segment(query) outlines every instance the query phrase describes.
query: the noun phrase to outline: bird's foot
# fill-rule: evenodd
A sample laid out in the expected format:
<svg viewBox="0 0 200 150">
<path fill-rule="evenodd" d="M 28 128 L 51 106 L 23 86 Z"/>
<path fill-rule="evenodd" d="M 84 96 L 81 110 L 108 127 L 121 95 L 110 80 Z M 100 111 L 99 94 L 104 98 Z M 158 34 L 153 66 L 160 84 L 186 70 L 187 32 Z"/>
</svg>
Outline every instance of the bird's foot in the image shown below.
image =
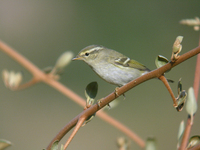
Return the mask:
<svg viewBox="0 0 200 150">
<path fill-rule="evenodd" d="M 116 87 L 114 92 L 117 98 L 118 97 L 120 96 L 118 93 L 119 87 Z M 122 94 L 124 98 L 125 101 L 126 97 L 124 93 Z"/>
<path fill-rule="evenodd" d="M 120 96 L 118 93 L 119 87 L 116 87 L 114 92 L 117 98 L 118 97 Z"/>
</svg>

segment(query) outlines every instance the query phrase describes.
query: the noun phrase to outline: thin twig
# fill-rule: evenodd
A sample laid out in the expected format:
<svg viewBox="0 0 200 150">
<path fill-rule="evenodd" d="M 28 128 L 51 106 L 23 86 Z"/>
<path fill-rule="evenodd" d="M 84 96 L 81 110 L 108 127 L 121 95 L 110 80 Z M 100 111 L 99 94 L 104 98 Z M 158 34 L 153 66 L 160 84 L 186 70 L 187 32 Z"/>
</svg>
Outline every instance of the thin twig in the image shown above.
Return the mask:
<svg viewBox="0 0 200 150">
<path fill-rule="evenodd" d="M 11 57 L 19 63 L 29 71 L 37 78 L 37 77 L 41 79 L 43 77 L 45 77 L 43 72 L 27 59 L 23 56 L 14 50 L 6 44 L 4 42 L 0 41 L 0 49 L 5 52 L 5 53 Z"/>
<path fill-rule="evenodd" d="M 196 66 L 194 80 L 193 89 L 194 87 L 194 92 L 196 100 L 197 102 L 198 98 L 199 85 L 200 81 L 200 54 L 198 54 L 197 57 Z M 189 138 L 191 130 L 191 128 L 192 126 L 190 117 L 188 116 L 186 128 L 184 133 L 183 136 L 181 144 L 179 150 L 186 150 L 184 149 L 188 146 L 187 145 Z M 199 47 L 200 45 L 200 37 L 199 39 Z M 193 115 L 193 119 L 194 121 L 194 117 Z"/>
<path fill-rule="evenodd" d="M 177 62 L 171 63 L 171 62 L 165 65 L 164 66 L 150 72 L 138 78 L 123 86 L 119 88 L 118 88 L 117 92 L 119 96 L 136 86 L 150 79 L 164 75 L 163 74 L 163 73 L 169 70 L 175 66 L 192 57 L 200 53 L 200 47 L 198 47 L 180 56 L 178 60 L 175 61 Z M 116 98 L 116 96 L 115 92 L 112 93 L 108 95 L 108 96 L 101 100 L 101 105 L 99 108 L 98 104 L 96 104 L 92 106 L 83 112 L 86 116 L 90 116 L 95 113 L 101 108 L 105 106 L 109 103 Z M 50 150 L 52 143 L 52 142 L 48 145 L 47 150 Z M 64 131 L 59 131 L 62 132 L 66 132 Z M 71 124 L 71 122 L 68 123 Z"/>
<path fill-rule="evenodd" d="M 78 131 L 79 129 L 82 125 L 86 119 L 85 117 L 80 117 L 78 120 L 78 121 L 72 133 L 68 139 L 64 146 L 64 150 L 66 149 L 72 140 L 75 135 Z"/>
<path fill-rule="evenodd" d="M 168 82 L 164 75 L 160 76 L 159 78 L 163 83 L 167 89 L 171 96 L 174 104 L 174 107 L 177 108 L 178 106 L 176 99 L 174 95 Z M 178 109 L 178 111 L 179 111 L 179 110 Z"/>
<path fill-rule="evenodd" d="M 32 86 L 38 83 L 39 82 L 41 82 L 37 79 L 39 78 L 35 78 L 33 77 L 32 79 L 24 84 L 19 85 L 16 90 L 19 91 L 17 90 L 21 90 Z"/>
<path fill-rule="evenodd" d="M 160 74 L 160 77 L 163 73 L 177 65 L 186 60 L 194 56 L 200 52 L 200 47 L 198 47 L 180 56 L 178 60 L 174 63 L 169 63 L 164 66 L 149 73 L 144 75 L 137 79 L 118 89 L 118 95 L 121 95 L 134 87 L 152 78 L 159 77 Z M 22 65 L 26 67 L 29 71 L 33 73 L 33 75 L 39 78 L 44 82 L 52 86 L 53 87 L 56 85 L 52 83 L 56 83 L 58 85 L 56 86 L 61 86 L 62 90 L 61 89 L 59 90 L 63 93 L 65 93 L 65 90 L 63 90 L 62 85 L 63 84 L 59 84 L 57 81 L 53 80 L 49 77 L 48 77 L 41 71 L 39 69 L 27 60 L 23 60 L 24 57 L 15 52 L 14 53 L 13 55 L 12 50 L 12 49 L 6 45 L 8 47 L 5 47 L 4 43 L 0 42 L 0 48 L 4 50 L 8 50 L 8 52 L 4 51 L 4 52 L 8 53 L 11 57 L 15 58 L 15 60 L 19 61 Z M 58 139 L 60 140 L 69 130 L 75 126 L 78 120 L 78 118 L 74 118 L 70 123 L 65 126 L 54 139 Z M 102 100 L 101 104 L 101 108 L 108 104 L 109 103 L 116 98 L 116 97 L 115 93 L 112 93 Z M 98 106 L 99 105 L 93 105 L 93 106 L 83 112 L 86 116 L 90 116 L 96 112 L 100 109 Z M 50 149 L 52 142 L 51 142 L 48 147 L 47 149 Z M 85 106 L 85 102 L 81 102 L 81 106 L 84 103 Z M 70 89 L 69 91 L 68 89 L 67 92 L 71 93 Z M 70 97 L 74 97 L 69 95 L 68 95 Z M 76 95 L 75 97 L 80 97 Z M 143 143 L 143 148 L 144 146 L 144 141 Z M 29 65 L 31 66 L 29 69 Z"/>
</svg>

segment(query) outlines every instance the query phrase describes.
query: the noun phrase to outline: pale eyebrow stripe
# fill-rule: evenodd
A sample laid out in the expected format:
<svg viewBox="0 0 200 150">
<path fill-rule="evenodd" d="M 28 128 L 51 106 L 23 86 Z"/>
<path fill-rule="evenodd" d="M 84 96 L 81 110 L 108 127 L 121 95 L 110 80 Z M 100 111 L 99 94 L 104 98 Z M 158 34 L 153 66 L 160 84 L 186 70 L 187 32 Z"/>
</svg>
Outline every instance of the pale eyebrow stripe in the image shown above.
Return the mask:
<svg viewBox="0 0 200 150">
<path fill-rule="evenodd" d="M 87 52 L 92 52 L 93 51 L 103 49 L 102 47 L 96 47 L 91 49 Z"/>
</svg>

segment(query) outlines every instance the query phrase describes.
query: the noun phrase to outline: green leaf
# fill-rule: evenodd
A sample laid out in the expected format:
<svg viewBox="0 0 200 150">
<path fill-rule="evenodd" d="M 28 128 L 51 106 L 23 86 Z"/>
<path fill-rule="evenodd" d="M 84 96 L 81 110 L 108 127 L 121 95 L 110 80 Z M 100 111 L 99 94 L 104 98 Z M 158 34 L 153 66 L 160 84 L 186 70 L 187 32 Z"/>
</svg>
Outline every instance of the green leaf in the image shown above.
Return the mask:
<svg viewBox="0 0 200 150">
<path fill-rule="evenodd" d="M 156 146 L 156 142 L 155 138 L 151 138 L 149 137 L 146 142 L 146 145 L 145 150 L 156 150 L 157 149 Z"/>
<path fill-rule="evenodd" d="M 182 120 L 179 127 L 178 136 L 178 141 L 182 136 L 183 134 L 185 129 L 185 125 L 183 120 Z"/>
<path fill-rule="evenodd" d="M 157 68 L 159 68 L 167 64 L 169 61 L 167 58 L 161 55 L 158 55 L 155 60 L 155 64 Z"/>
<path fill-rule="evenodd" d="M 181 139 L 185 130 L 185 125 L 183 119 L 180 124 L 177 138 L 178 140 L 177 148 L 178 150 L 180 145 Z"/>
<path fill-rule="evenodd" d="M 58 150 L 58 145 L 59 141 L 54 141 L 54 143 L 52 145 L 51 150 Z"/>
<path fill-rule="evenodd" d="M 0 150 L 3 150 L 9 146 L 13 145 L 10 143 L 12 142 L 2 139 L 0 139 Z"/>
<path fill-rule="evenodd" d="M 64 145 L 62 143 L 61 146 L 60 150 L 64 150 Z"/>
<path fill-rule="evenodd" d="M 96 97 L 98 89 L 98 85 L 97 82 L 92 82 L 88 84 L 85 90 L 85 96 L 88 97 L 92 98 L 93 99 Z"/>
<path fill-rule="evenodd" d="M 178 94 L 179 96 L 182 90 L 182 88 L 181 77 L 178 82 Z"/>
<path fill-rule="evenodd" d="M 194 90 L 193 87 L 190 87 L 188 91 L 188 97 L 186 105 L 186 110 L 189 115 L 190 115 L 191 119 L 191 123 L 193 123 L 193 115 L 196 113 L 197 109 L 197 104 L 196 99 L 194 94 Z"/>
<path fill-rule="evenodd" d="M 198 135 L 194 135 L 196 136 L 192 136 L 189 140 L 189 142 L 187 148 L 187 149 L 191 148 L 196 145 L 200 142 L 200 136 Z"/>
<path fill-rule="evenodd" d="M 177 102 L 178 106 L 177 108 L 180 112 L 182 110 L 184 105 L 186 101 L 187 94 L 185 90 L 181 91 L 182 92 L 178 95 Z"/>
<path fill-rule="evenodd" d="M 91 106 L 93 104 L 94 100 L 95 96 L 96 97 L 98 89 L 98 85 L 97 82 L 92 82 L 88 84 L 85 90 L 85 95 L 87 99 L 87 106 Z"/>
</svg>

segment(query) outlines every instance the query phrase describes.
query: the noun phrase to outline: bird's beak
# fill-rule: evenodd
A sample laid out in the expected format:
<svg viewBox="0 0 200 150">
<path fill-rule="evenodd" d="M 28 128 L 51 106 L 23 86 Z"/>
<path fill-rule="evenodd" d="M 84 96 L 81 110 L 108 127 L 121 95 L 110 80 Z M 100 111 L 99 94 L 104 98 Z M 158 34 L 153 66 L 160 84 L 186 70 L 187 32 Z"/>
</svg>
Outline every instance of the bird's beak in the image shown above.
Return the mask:
<svg viewBox="0 0 200 150">
<path fill-rule="evenodd" d="M 80 58 L 78 55 L 72 59 L 73 61 L 76 60 L 81 60 L 81 56 Z"/>
</svg>

